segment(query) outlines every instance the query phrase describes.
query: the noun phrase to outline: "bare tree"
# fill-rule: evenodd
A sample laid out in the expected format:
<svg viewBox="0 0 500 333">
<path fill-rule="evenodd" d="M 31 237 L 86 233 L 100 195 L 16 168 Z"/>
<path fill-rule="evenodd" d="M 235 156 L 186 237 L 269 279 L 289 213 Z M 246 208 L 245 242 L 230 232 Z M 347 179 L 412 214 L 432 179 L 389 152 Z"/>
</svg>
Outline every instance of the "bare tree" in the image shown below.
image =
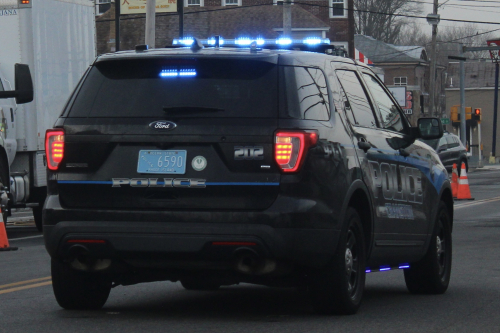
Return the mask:
<svg viewBox="0 0 500 333">
<path fill-rule="evenodd" d="M 426 34 L 426 32 L 418 25 L 417 20 L 412 20 L 405 25 L 401 30 L 395 43 L 396 45 L 411 46 L 426 46 L 426 44 L 430 42 L 431 38 L 430 34 Z"/>
<path fill-rule="evenodd" d="M 369 36 L 387 43 L 393 44 L 398 41 L 398 37 L 403 27 L 410 22 L 409 18 L 398 16 L 392 14 L 416 15 L 422 13 L 422 4 L 415 1 L 405 0 L 354 0 L 355 14 L 355 29 L 357 34 L 361 34 Z"/>
<path fill-rule="evenodd" d="M 492 39 L 492 33 L 484 33 L 479 30 L 477 25 L 468 23 L 466 24 L 439 28 L 437 37 L 438 57 L 438 63 L 443 64 L 447 64 L 449 55 L 454 55 L 456 56 L 460 54 L 459 48 L 461 43 L 465 46 L 487 46 L 486 40 Z M 398 45 L 422 46 L 427 47 L 430 45 L 431 37 L 430 32 L 426 33 L 416 22 L 412 22 L 403 28 L 397 40 Z M 468 52 L 464 55 L 470 59 L 486 58 L 490 57 L 488 51 L 482 51 L 480 52 Z"/>
<path fill-rule="evenodd" d="M 458 26 L 447 27 L 438 33 L 439 49 L 438 47 L 439 53 L 446 53 L 446 56 L 451 55 L 455 55 L 459 52 L 457 43 L 463 43 L 464 46 L 487 46 L 487 40 L 492 38 L 492 33 L 483 33 L 478 29 L 477 25 L 471 23 Z M 480 51 L 478 52 L 468 52 L 464 55 L 470 59 L 489 58 L 490 56 L 488 51 Z M 455 46 L 450 45 L 455 43 Z"/>
</svg>

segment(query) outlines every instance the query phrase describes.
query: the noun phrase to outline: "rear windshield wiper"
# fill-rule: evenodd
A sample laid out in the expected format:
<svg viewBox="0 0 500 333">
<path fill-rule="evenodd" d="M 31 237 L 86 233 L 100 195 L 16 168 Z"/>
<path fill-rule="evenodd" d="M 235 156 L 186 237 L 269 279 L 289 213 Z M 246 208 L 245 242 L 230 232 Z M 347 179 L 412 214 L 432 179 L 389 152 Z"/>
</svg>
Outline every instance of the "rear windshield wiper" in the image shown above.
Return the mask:
<svg viewBox="0 0 500 333">
<path fill-rule="evenodd" d="M 226 111 L 223 109 L 210 107 L 192 106 L 172 106 L 168 107 L 164 106 L 162 110 L 166 113 L 178 113 L 189 114 L 201 112 L 221 112 Z"/>
</svg>

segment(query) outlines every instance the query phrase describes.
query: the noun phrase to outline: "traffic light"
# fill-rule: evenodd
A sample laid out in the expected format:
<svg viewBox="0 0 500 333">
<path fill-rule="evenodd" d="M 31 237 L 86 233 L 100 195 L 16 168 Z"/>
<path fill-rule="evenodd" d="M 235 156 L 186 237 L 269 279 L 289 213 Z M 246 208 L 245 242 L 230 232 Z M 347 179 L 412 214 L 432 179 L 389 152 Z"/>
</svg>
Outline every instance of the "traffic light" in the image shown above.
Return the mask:
<svg viewBox="0 0 500 333">
<path fill-rule="evenodd" d="M 460 122 L 461 118 L 461 113 L 459 109 L 460 107 L 459 105 L 455 105 L 451 107 L 450 113 L 451 117 L 450 117 L 452 122 L 454 123 L 456 122 Z M 472 108 L 470 107 L 465 107 L 466 120 L 469 120 L 473 119 L 472 116 Z"/>
<path fill-rule="evenodd" d="M 481 115 L 482 111 L 481 108 L 475 108 L 473 113 L 472 116 L 472 120 L 475 120 L 479 122 L 481 121 Z"/>
</svg>

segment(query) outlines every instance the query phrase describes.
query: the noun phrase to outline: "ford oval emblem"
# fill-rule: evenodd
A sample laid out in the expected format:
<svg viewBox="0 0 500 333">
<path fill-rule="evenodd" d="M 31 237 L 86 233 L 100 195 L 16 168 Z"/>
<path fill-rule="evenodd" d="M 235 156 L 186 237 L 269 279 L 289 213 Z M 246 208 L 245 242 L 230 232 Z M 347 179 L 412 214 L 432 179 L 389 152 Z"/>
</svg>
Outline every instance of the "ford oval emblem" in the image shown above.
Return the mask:
<svg viewBox="0 0 500 333">
<path fill-rule="evenodd" d="M 155 121 L 149 124 L 149 127 L 156 130 L 171 130 L 177 127 L 177 124 L 173 122 L 164 120 L 158 120 L 160 121 Z"/>
</svg>

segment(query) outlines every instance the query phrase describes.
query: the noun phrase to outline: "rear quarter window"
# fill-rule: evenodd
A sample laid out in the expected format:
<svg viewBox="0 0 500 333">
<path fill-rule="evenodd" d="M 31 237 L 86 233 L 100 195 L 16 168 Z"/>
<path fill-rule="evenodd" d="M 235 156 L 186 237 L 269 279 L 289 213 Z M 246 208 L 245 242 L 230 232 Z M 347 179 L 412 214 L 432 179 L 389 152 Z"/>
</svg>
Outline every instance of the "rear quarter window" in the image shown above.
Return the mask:
<svg viewBox="0 0 500 333">
<path fill-rule="evenodd" d="M 322 70 L 318 68 L 293 66 L 282 66 L 282 72 L 284 76 L 286 100 L 285 112 L 284 117 L 289 118 L 315 120 L 319 120 L 326 121 L 330 119 L 330 108 L 327 83 L 326 78 Z"/>
</svg>

